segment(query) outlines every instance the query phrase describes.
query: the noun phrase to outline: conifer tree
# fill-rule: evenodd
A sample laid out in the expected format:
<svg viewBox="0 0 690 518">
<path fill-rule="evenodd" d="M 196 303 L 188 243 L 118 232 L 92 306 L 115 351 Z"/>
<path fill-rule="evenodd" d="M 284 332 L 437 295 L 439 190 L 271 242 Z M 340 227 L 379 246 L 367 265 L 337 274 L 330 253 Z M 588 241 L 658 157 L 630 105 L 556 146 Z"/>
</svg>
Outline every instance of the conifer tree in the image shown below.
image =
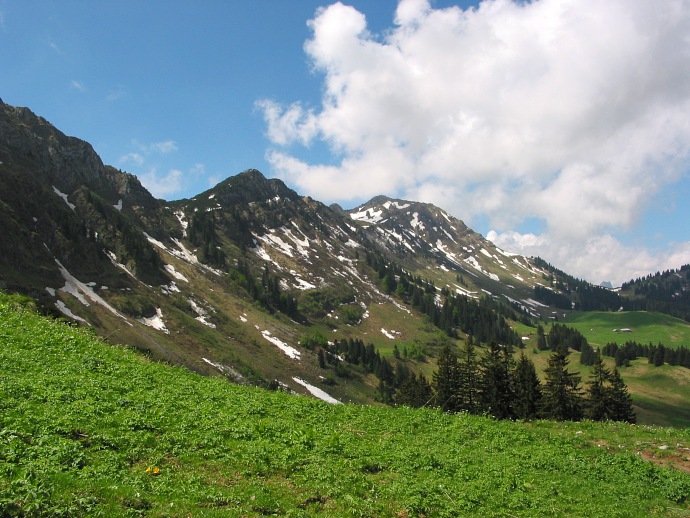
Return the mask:
<svg viewBox="0 0 690 518">
<path fill-rule="evenodd" d="M 595 421 L 602 421 L 610 418 L 609 402 L 610 396 L 608 385 L 611 378 L 611 373 L 604 363 L 601 357 L 598 354 L 592 366 L 593 368 L 591 378 L 588 384 L 585 416 L 589 419 Z"/>
<path fill-rule="evenodd" d="M 628 422 L 629 423 L 636 423 L 636 416 L 633 407 L 632 400 L 629 394 L 628 389 L 621 376 L 617 368 L 614 368 L 610 377 L 610 386 L 608 389 L 608 395 L 610 403 L 610 411 L 609 416 L 611 420 Z"/>
<path fill-rule="evenodd" d="M 506 419 L 512 417 L 512 402 L 514 398 L 513 387 L 511 380 L 511 371 L 508 359 L 508 355 L 493 339 L 489 344 L 485 355 L 480 362 L 480 398 L 482 409 L 498 419 Z"/>
<path fill-rule="evenodd" d="M 512 377 L 514 394 L 513 409 L 515 417 L 519 419 L 531 419 L 537 417 L 541 403 L 542 397 L 541 383 L 538 376 L 533 362 L 522 352 L 513 371 Z"/>
<path fill-rule="evenodd" d="M 664 364 L 665 352 L 665 347 L 663 344 L 659 343 L 656 348 L 653 358 L 653 362 L 654 366 L 660 366 Z"/>
<path fill-rule="evenodd" d="M 625 352 L 623 348 L 617 348 L 614 357 L 615 355 L 615 364 L 617 367 L 622 366 L 629 366 L 629 361 Z"/>
<path fill-rule="evenodd" d="M 451 350 L 450 346 L 446 345 L 442 349 L 438 359 L 438 369 L 433 375 L 433 382 L 436 402 L 436 406 L 447 412 L 454 412 L 458 410 L 458 398 L 459 376 L 458 356 Z"/>
<path fill-rule="evenodd" d="M 395 403 L 399 405 L 404 405 L 414 408 L 418 408 L 429 405 L 433 398 L 433 391 L 431 386 L 425 377 L 421 374 L 417 377 L 413 372 L 408 379 L 401 385 L 395 395 Z"/>
<path fill-rule="evenodd" d="M 537 330 L 537 349 L 540 350 L 546 350 L 547 348 L 546 338 L 545 336 L 543 327 L 540 325 L 538 325 Z"/>
<path fill-rule="evenodd" d="M 458 377 L 458 409 L 466 411 L 470 413 L 478 413 L 481 411 L 480 390 L 479 383 L 480 383 L 479 360 L 474 346 L 473 337 L 468 335 L 460 352 L 460 357 L 458 361 L 459 376 Z"/>
<path fill-rule="evenodd" d="M 546 418 L 557 420 L 571 420 L 576 421 L 583 418 L 583 408 L 582 395 L 580 387 L 580 378 L 576 373 L 572 373 L 567 370 L 569 362 L 565 353 L 561 349 L 552 353 L 548 361 L 548 365 L 544 372 L 546 380 L 543 390 L 543 411 Z"/>
</svg>

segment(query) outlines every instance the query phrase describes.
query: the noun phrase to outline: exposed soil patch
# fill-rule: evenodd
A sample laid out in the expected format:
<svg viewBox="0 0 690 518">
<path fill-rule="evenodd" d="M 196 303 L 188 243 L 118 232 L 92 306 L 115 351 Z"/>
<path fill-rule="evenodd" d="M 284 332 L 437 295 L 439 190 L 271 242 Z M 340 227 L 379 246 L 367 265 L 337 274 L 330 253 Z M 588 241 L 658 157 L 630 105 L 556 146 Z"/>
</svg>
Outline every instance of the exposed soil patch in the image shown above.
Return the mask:
<svg viewBox="0 0 690 518">
<path fill-rule="evenodd" d="M 638 453 L 643 459 L 663 467 L 673 467 L 690 474 L 690 448 L 678 447 L 679 448 L 658 451 L 650 450 L 641 450 Z"/>
<path fill-rule="evenodd" d="M 680 444 L 674 446 L 646 444 L 643 449 L 636 449 L 634 452 L 644 460 L 662 467 L 672 467 L 690 474 L 690 448 Z M 618 450 L 603 440 L 599 440 L 591 443 L 601 448 L 605 448 L 613 452 Z"/>
</svg>

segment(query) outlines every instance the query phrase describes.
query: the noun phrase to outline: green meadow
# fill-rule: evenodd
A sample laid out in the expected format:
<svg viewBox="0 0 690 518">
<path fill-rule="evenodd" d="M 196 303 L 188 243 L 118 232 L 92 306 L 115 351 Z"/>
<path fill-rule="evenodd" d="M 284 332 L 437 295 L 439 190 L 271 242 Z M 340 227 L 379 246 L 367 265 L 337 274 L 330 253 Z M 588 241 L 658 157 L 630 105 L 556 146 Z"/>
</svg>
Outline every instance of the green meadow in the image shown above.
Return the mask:
<svg viewBox="0 0 690 518">
<path fill-rule="evenodd" d="M 621 344 L 627 341 L 635 341 L 642 344 L 662 342 L 665 346 L 675 347 L 683 345 L 690 348 L 690 324 L 684 321 L 661 313 L 638 311 L 632 312 L 596 312 L 574 313 L 570 314 L 561 322 L 580 331 L 593 346 L 602 346 L 610 342 Z M 631 329 L 629 333 L 614 332 L 614 329 Z"/>
<path fill-rule="evenodd" d="M 221 378 L 199 376 L 183 369 L 153 362 L 127 348 L 111 346 L 88 330 L 40 317 L 17 298 L 0 296 L 0 516 L 325 516 L 400 517 L 423 516 L 690 516 L 690 430 L 610 423 L 500 422 L 477 416 L 444 414 L 435 410 L 327 404 L 311 398 L 233 385 Z"/>
</svg>

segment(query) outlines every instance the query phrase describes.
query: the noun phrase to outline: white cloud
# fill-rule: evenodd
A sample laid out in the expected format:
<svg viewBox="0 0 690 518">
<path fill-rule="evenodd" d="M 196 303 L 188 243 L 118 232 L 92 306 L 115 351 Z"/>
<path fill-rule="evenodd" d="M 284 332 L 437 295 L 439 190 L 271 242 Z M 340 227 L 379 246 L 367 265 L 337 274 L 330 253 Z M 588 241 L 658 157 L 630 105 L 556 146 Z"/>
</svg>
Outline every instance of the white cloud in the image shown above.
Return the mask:
<svg viewBox="0 0 690 518">
<path fill-rule="evenodd" d="M 177 169 L 170 169 L 165 176 L 160 176 L 155 168 L 143 174 L 138 177 L 142 184 L 157 198 L 164 198 L 181 190 L 183 177 L 183 172 Z"/>
<path fill-rule="evenodd" d="M 501 233 L 517 227 L 527 218 L 543 219 L 551 247 L 589 244 L 592 235 L 609 235 L 632 228 L 654 196 L 681 178 L 690 167 L 690 12 L 688 1 L 568 0 L 486 0 L 475 9 L 434 9 L 426 0 L 400 0 L 392 29 L 378 36 L 369 34 L 363 13 L 339 3 L 318 11 L 310 26 L 314 34 L 304 48 L 325 83 L 321 108 L 307 111 L 297 102 L 285 108 L 271 101 L 259 101 L 274 148 L 266 155 L 276 174 L 317 199 L 358 200 L 381 193 L 437 203 L 467 221 L 484 214 Z M 331 146 L 336 162 L 316 165 L 297 157 L 294 145 L 310 146 L 316 139 Z"/>
<path fill-rule="evenodd" d="M 196 175 L 204 175 L 206 174 L 205 165 L 202 163 L 197 163 L 190 169 L 190 173 Z"/>
<path fill-rule="evenodd" d="M 143 165 L 145 159 L 143 155 L 135 152 L 131 152 L 120 157 L 118 161 L 120 163 L 129 163 L 127 162 L 133 163 L 137 165 Z"/>
<path fill-rule="evenodd" d="M 635 246 L 626 246 L 609 234 L 591 236 L 581 240 L 568 242 L 545 234 L 537 235 L 529 233 L 523 234 L 511 231 L 502 233 L 490 231 L 486 237 L 501 248 L 528 256 L 540 256 L 555 266 L 576 277 L 589 280 L 595 283 L 611 281 L 615 287 L 635 278 L 644 276 L 651 272 L 673 269 L 690 262 L 690 242 L 676 243 L 669 243 L 667 249 L 662 251 L 655 251 L 648 248 Z"/>
<path fill-rule="evenodd" d="M 86 87 L 80 82 L 76 80 L 71 80 L 70 85 L 71 88 L 78 91 L 82 93 L 84 93 L 88 91 Z"/>
<path fill-rule="evenodd" d="M 148 145 L 148 150 L 152 152 L 163 154 L 167 154 L 178 150 L 177 144 L 171 140 L 167 140 L 169 141 L 156 142 Z"/>
<path fill-rule="evenodd" d="M 264 99 L 257 102 L 256 105 L 263 113 L 268 126 L 268 138 L 273 142 L 280 145 L 285 145 L 290 144 L 296 141 L 306 146 L 317 135 L 316 118 L 312 111 L 305 111 L 299 103 L 295 103 L 286 109 L 283 109 L 279 104 L 272 101 Z"/>
</svg>

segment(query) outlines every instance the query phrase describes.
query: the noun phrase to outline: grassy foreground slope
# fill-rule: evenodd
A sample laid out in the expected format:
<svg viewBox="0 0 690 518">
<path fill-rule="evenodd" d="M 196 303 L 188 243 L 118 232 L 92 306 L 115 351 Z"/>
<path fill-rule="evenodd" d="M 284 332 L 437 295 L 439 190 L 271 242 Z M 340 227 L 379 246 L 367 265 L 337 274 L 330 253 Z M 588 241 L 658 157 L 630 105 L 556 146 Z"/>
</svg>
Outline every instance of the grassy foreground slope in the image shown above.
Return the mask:
<svg viewBox="0 0 690 518">
<path fill-rule="evenodd" d="M 15 299 L 0 296 L 0 516 L 53 516 L 263 516 L 478 516 L 674 516 L 690 514 L 690 474 L 669 465 L 686 468 L 690 444 L 690 431 L 618 424 L 533 422 L 529 423 L 498 422 L 477 416 L 445 415 L 437 411 L 330 405 L 317 400 L 231 385 L 219 378 L 205 378 L 180 369 L 148 361 L 134 352 L 105 344 L 92 333 L 42 318 L 19 306 Z"/>
</svg>

